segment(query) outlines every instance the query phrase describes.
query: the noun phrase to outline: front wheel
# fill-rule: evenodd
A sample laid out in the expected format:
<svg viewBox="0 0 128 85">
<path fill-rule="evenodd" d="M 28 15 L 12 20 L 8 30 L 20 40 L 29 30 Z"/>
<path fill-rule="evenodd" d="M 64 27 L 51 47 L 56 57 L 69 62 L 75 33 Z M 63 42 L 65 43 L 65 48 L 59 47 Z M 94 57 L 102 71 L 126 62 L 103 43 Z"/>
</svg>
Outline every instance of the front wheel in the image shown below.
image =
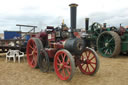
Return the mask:
<svg viewBox="0 0 128 85">
<path fill-rule="evenodd" d="M 56 55 L 55 53 L 54 62 L 54 68 L 57 76 L 62 80 L 67 80 L 67 81 L 72 79 L 72 78 L 74 74 L 75 69 L 75 65 L 73 57 L 70 52 L 64 49 L 57 51 Z"/>
<path fill-rule="evenodd" d="M 94 50 L 90 48 L 86 48 L 82 53 L 81 55 L 79 67 L 80 71 L 85 74 L 89 75 L 93 75 L 98 71 L 99 67 L 99 59 L 97 54 Z"/>
</svg>

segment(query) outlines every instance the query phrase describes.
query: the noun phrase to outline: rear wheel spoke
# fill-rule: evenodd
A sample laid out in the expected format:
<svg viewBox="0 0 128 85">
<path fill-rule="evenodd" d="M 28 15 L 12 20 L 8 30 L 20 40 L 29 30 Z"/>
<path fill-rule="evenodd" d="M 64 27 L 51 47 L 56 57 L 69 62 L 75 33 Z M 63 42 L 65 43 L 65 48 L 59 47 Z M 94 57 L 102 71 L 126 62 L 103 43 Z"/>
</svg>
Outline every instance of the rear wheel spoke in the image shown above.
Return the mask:
<svg viewBox="0 0 128 85">
<path fill-rule="evenodd" d="M 57 59 L 59 62 L 60 64 L 61 62 L 61 61 L 58 56 Z"/>
<path fill-rule="evenodd" d="M 105 52 L 106 55 L 108 51 L 108 48 Z"/>
<path fill-rule="evenodd" d="M 56 70 L 59 71 L 60 71 L 62 67 L 58 66 L 60 67 Z"/>
<path fill-rule="evenodd" d="M 66 68 L 66 70 L 70 76 L 70 72 L 68 68 Z"/>
<path fill-rule="evenodd" d="M 66 65 L 63 67 L 71 69 L 71 66 Z"/>
<path fill-rule="evenodd" d="M 33 50 L 33 47 L 30 45 L 29 44 L 29 48 Z"/>
</svg>

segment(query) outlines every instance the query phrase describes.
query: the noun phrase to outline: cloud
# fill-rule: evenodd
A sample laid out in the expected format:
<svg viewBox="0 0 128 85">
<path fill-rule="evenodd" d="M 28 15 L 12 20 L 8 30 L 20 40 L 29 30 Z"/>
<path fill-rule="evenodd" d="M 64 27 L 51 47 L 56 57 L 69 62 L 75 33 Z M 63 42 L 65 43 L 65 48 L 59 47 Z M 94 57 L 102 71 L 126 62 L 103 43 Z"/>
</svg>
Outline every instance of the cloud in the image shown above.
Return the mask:
<svg viewBox="0 0 128 85">
<path fill-rule="evenodd" d="M 58 26 L 60 25 L 63 19 L 64 19 L 68 27 L 70 27 L 70 9 L 68 5 L 73 2 L 77 2 L 79 4 L 77 12 L 77 27 L 79 28 L 83 28 L 85 27 L 85 23 L 84 18 L 89 17 L 90 19 L 90 24 L 92 24 L 94 22 L 104 23 L 105 22 L 109 24 L 107 25 L 112 25 L 119 26 L 119 25 L 121 22 L 123 26 L 128 25 L 128 19 L 127 14 L 128 16 L 127 0 L 87 0 L 89 1 L 81 0 L 62 0 L 64 1 L 56 0 L 21 0 L 23 1 L 12 0 L 7 3 L 8 0 L 4 0 L 4 1 L 0 3 L 0 32 L 3 32 L 3 30 L 19 30 L 17 26 L 16 28 L 16 24 L 24 24 L 33 25 L 37 25 L 38 27 L 37 31 L 41 31 L 39 30 L 44 29 L 47 25 Z M 23 31 L 26 31 L 27 28 L 24 28 Z"/>
<path fill-rule="evenodd" d="M 96 12 L 92 13 L 89 15 L 85 17 L 80 17 L 82 18 L 78 19 L 78 27 L 83 26 L 84 22 L 85 23 L 83 18 L 87 18 L 86 17 L 90 18 L 90 25 L 95 22 L 101 23 L 99 24 L 107 23 L 108 26 L 115 26 L 119 27 L 120 23 L 121 23 L 123 27 L 124 26 L 128 25 L 128 15 L 127 17 L 128 13 L 128 10 L 127 12 L 128 8 L 122 8 L 124 9 L 117 10 L 106 12 Z"/>
</svg>

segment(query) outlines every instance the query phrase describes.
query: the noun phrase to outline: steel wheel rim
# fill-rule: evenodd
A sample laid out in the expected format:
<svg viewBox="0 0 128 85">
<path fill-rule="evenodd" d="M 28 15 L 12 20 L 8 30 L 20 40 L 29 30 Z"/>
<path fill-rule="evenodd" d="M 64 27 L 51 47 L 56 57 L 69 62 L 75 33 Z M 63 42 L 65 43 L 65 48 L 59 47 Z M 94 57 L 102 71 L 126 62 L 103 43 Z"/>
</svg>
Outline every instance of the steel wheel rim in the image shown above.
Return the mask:
<svg viewBox="0 0 128 85">
<path fill-rule="evenodd" d="M 55 54 L 55 62 L 54 60 L 55 63 L 54 64 L 56 73 L 58 77 L 62 80 L 68 80 L 71 74 L 72 69 L 70 59 L 66 53 L 62 51 L 59 52 L 59 54 L 58 52 L 56 56 Z"/>
<path fill-rule="evenodd" d="M 108 57 L 106 56 L 111 56 L 113 54 L 115 47 L 115 42 L 114 38 L 110 35 L 106 33 L 106 34 L 103 35 L 99 37 L 98 44 L 98 50 L 101 54 L 103 56 Z"/>
<path fill-rule="evenodd" d="M 37 63 L 37 54 L 38 56 L 37 51 L 37 47 L 33 39 L 31 39 L 28 41 L 27 48 L 27 59 L 28 63 L 32 68 L 36 67 Z"/>
<path fill-rule="evenodd" d="M 41 52 L 41 57 L 39 59 L 39 66 L 41 71 L 46 72 L 49 70 L 49 60 L 48 56 L 45 52 L 45 50 L 43 50 L 42 54 Z"/>
<path fill-rule="evenodd" d="M 95 71 L 97 67 L 97 61 L 96 56 L 93 52 L 89 50 L 85 50 L 81 55 L 80 61 L 81 63 L 79 66 L 80 69 L 82 73 L 89 75 L 93 74 Z"/>
</svg>

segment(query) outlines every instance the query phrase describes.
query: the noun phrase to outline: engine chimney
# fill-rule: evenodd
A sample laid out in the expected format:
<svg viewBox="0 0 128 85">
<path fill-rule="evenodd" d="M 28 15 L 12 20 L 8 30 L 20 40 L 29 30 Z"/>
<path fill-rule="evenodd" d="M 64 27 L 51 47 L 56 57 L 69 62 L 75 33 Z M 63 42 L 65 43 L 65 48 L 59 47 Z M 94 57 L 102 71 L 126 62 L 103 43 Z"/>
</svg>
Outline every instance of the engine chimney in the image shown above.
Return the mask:
<svg viewBox="0 0 128 85">
<path fill-rule="evenodd" d="M 107 23 L 103 23 L 103 27 L 106 28 Z"/>
<path fill-rule="evenodd" d="M 76 13 L 78 4 L 73 3 L 73 4 L 68 5 L 70 6 L 70 11 L 71 23 L 71 31 L 72 35 L 73 33 L 76 28 Z"/>
<path fill-rule="evenodd" d="M 89 26 L 89 18 L 85 18 L 85 30 L 87 33 Z"/>
<path fill-rule="evenodd" d="M 122 26 L 121 22 L 120 24 L 120 28 Z"/>
</svg>

